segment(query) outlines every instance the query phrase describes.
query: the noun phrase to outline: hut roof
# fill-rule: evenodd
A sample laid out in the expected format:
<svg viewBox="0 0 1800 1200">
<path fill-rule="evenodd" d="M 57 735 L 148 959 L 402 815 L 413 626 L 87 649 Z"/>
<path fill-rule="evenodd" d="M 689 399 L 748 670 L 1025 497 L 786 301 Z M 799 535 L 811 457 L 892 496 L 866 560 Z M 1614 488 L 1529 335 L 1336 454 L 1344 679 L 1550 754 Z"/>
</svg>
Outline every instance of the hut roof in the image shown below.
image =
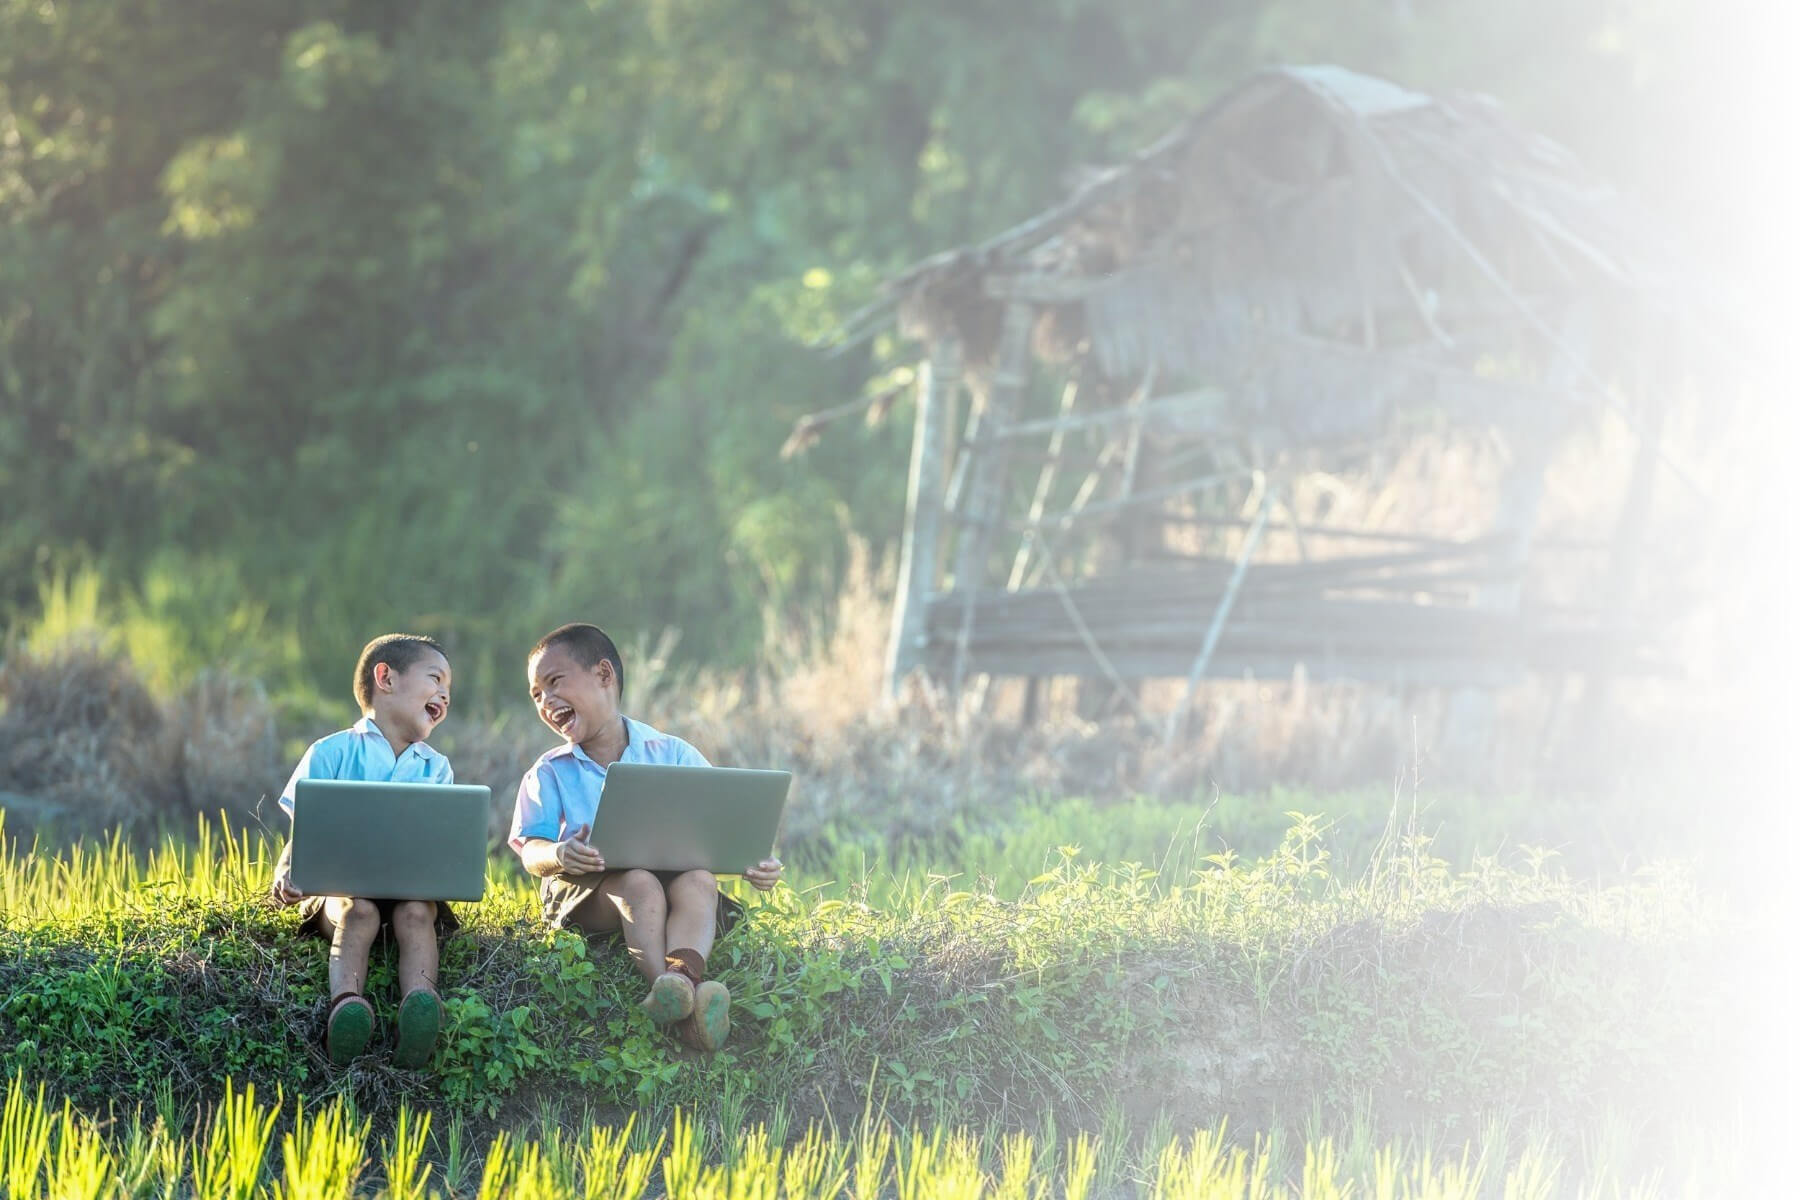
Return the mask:
<svg viewBox="0 0 1800 1200">
<path fill-rule="evenodd" d="M 1497 399 L 1539 386 L 1548 360 L 1566 354 L 1575 390 L 1599 391 L 1627 344 L 1643 342 L 1645 313 L 1678 302 L 1670 258 L 1646 220 L 1563 149 L 1508 122 L 1490 99 L 1465 95 L 1433 97 L 1333 66 L 1299 66 L 1262 72 L 1127 161 L 1090 174 L 1062 203 L 980 243 L 932 255 L 885 283 L 877 301 L 846 323 L 850 339 L 898 317 L 905 330 L 928 339 L 954 331 L 976 365 L 991 353 L 1007 298 L 1028 299 L 1047 311 L 1036 342 L 1041 353 L 1080 350 L 1107 376 L 1133 380 L 1148 369 L 1226 387 L 1234 401 L 1295 431 L 1322 437 L 1364 429 L 1411 400 L 1454 409 L 1471 402 L 1491 419 Z"/>
</svg>

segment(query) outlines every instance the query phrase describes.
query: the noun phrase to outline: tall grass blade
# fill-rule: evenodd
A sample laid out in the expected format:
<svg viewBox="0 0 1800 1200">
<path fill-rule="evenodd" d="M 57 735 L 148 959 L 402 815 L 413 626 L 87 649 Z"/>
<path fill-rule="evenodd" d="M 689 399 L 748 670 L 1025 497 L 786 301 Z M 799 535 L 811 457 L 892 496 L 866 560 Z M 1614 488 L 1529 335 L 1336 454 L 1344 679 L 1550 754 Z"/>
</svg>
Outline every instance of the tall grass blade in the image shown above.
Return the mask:
<svg viewBox="0 0 1800 1200">
<path fill-rule="evenodd" d="M 894 1151 L 894 1136 L 892 1128 L 887 1122 L 874 1123 L 867 1112 L 856 1134 L 852 1195 L 857 1200 L 879 1200 L 889 1175 L 890 1164 Z"/>
<path fill-rule="evenodd" d="M 66 1101 L 57 1129 L 57 1148 L 46 1191 L 49 1200 L 102 1200 L 116 1195 L 118 1190 L 117 1162 L 112 1150 L 100 1133 Z"/>
<path fill-rule="evenodd" d="M 226 1089 L 215 1110 L 203 1143 L 197 1137 L 189 1146 L 196 1200 L 253 1200 L 263 1176 L 266 1152 L 277 1114 L 276 1108 L 263 1109 L 257 1102 L 254 1084 L 247 1084 L 240 1093 L 227 1080 Z"/>
<path fill-rule="evenodd" d="M 391 1200 L 427 1200 L 431 1165 L 425 1162 L 423 1157 L 431 1125 L 431 1112 L 416 1112 L 409 1106 L 401 1105 L 394 1129 L 384 1149 L 382 1164 L 385 1181 L 385 1195 Z"/>
<path fill-rule="evenodd" d="M 782 1191 L 787 1200 L 825 1200 L 843 1195 L 849 1176 L 849 1159 L 851 1148 L 846 1140 L 828 1136 L 819 1125 L 810 1124 L 804 1137 L 788 1147 L 782 1161 Z"/>
<path fill-rule="evenodd" d="M 588 1200 L 639 1200 L 649 1188 L 666 1135 L 659 1134 L 653 1144 L 640 1148 L 632 1148 L 637 1134 L 637 1114 L 631 1114 L 624 1126 L 613 1128 L 595 1126 L 589 1130 L 587 1140 L 578 1148 L 576 1156 L 582 1185 L 581 1195 Z"/>
<path fill-rule="evenodd" d="M 1096 1180 L 1098 1164 L 1098 1147 L 1094 1139 L 1085 1131 L 1068 1140 L 1063 1157 L 1064 1161 L 1063 1194 L 1066 1200 L 1086 1200 Z"/>
<path fill-rule="evenodd" d="M 479 1187 L 476 1194 L 478 1200 L 510 1200 L 518 1170 L 518 1158 L 511 1137 L 503 1130 L 495 1136 L 485 1159 Z"/>
<path fill-rule="evenodd" d="M 49 1149 L 53 1119 L 45 1101 L 44 1086 L 40 1083 L 34 1094 L 27 1091 L 21 1075 L 16 1072 L 8 1084 L 4 1106 L 0 1110 L 0 1178 L 5 1181 L 7 1195 L 15 1198 L 37 1194 L 39 1176 L 44 1168 Z"/>
<path fill-rule="evenodd" d="M 346 1200 L 353 1195 L 365 1160 L 364 1153 L 369 1127 L 369 1121 L 355 1122 L 343 1100 L 334 1100 L 308 1118 L 300 1106 L 296 1104 L 293 1128 L 281 1140 L 284 1165 L 282 1200 Z"/>
</svg>

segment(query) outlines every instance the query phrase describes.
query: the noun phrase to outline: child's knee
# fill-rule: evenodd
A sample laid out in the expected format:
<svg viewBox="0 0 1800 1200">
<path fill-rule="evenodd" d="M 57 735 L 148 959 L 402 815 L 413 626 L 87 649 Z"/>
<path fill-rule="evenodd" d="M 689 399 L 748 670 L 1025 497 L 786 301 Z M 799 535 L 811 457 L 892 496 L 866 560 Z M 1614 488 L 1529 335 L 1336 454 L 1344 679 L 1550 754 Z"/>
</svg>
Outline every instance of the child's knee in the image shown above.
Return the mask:
<svg viewBox="0 0 1800 1200">
<path fill-rule="evenodd" d="M 436 911 L 436 904 L 430 901 L 406 900 L 397 903 L 394 908 L 392 920 L 396 933 L 406 934 L 421 933 L 432 929 L 435 923 Z"/>
<path fill-rule="evenodd" d="M 689 900 L 701 903 L 712 903 L 718 889 L 716 877 L 709 870 L 697 869 L 684 872 L 670 882 L 669 891 L 672 899 L 678 897 L 685 901 Z"/>
<path fill-rule="evenodd" d="M 630 900 L 640 903 L 654 896 L 660 896 L 662 890 L 661 883 L 652 871 L 635 868 L 623 871 L 618 878 L 617 887 L 620 893 Z"/>
<path fill-rule="evenodd" d="M 336 923 L 348 932 L 373 934 L 379 927 L 381 919 L 379 909 L 373 901 L 362 898 L 345 898 L 340 907 Z"/>
</svg>

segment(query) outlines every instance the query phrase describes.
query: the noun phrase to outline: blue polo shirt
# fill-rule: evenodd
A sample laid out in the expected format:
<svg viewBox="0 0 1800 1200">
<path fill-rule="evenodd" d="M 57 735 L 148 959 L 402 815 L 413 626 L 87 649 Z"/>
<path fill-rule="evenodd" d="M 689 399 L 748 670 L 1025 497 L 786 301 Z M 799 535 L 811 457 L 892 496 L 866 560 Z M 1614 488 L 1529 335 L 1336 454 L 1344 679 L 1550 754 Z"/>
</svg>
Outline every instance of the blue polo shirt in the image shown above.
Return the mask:
<svg viewBox="0 0 1800 1200">
<path fill-rule="evenodd" d="M 303 779 L 325 779 L 392 782 L 454 783 L 454 775 L 448 759 L 423 742 L 411 743 L 397 756 L 372 717 L 364 716 L 350 728 L 317 740 L 304 752 L 279 799 L 280 807 L 292 818 L 296 784 Z"/>
<path fill-rule="evenodd" d="M 574 743 L 566 743 L 543 754 L 524 775 L 519 786 L 509 842 L 517 850 L 528 838 L 541 838 L 558 841 L 585 824 L 591 828 L 605 787 L 607 771 Z M 665 734 L 642 722 L 625 717 L 628 741 L 619 762 L 703 767 L 711 765 L 701 753 L 679 737 Z"/>
</svg>

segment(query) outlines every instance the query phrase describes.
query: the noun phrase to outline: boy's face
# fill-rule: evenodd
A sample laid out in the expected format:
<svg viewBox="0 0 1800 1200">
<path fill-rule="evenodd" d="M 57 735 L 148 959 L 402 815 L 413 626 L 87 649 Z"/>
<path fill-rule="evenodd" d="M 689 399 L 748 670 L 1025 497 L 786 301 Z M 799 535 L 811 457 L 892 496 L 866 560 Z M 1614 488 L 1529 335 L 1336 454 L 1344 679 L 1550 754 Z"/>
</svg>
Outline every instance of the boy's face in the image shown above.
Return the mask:
<svg viewBox="0 0 1800 1200">
<path fill-rule="evenodd" d="M 447 714 L 450 703 L 451 669 L 442 653 L 429 649 L 403 671 L 395 671 L 390 664 L 376 664 L 372 705 L 375 718 L 383 731 L 409 742 L 424 741 Z"/>
<path fill-rule="evenodd" d="M 592 666 L 583 666 L 564 646 L 550 646 L 528 662 L 528 683 L 532 700 L 540 719 L 567 742 L 578 744 L 607 729 L 618 720 L 617 681 L 610 662 L 603 660 Z"/>
</svg>

